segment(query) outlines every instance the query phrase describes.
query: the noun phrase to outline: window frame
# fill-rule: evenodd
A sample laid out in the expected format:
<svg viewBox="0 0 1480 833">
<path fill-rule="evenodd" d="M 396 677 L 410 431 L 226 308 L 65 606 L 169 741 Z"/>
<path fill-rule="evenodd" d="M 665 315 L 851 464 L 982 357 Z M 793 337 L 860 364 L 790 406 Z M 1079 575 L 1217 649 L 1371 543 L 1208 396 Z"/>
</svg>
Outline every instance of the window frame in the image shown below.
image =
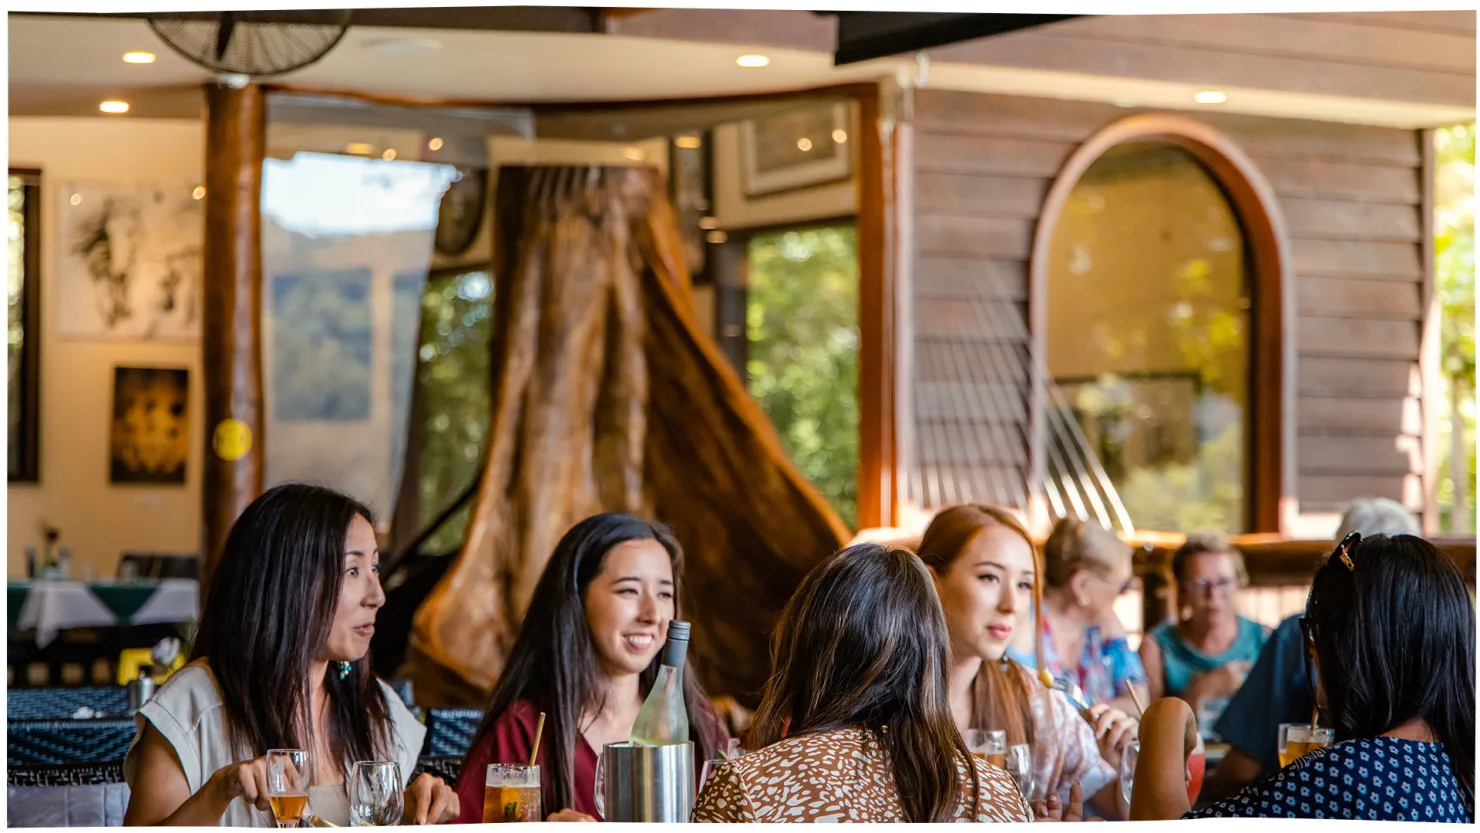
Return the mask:
<svg viewBox="0 0 1480 833">
<path fill-rule="evenodd" d="M 8 167 L 8 175 L 24 178 L 23 238 L 25 250 L 22 266 L 22 282 L 21 295 L 23 338 L 21 347 L 20 378 L 9 383 L 21 385 L 20 397 L 21 409 L 19 424 L 20 439 L 18 459 L 8 458 L 8 483 L 40 483 L 39 408 L 40 386 L 41 214 L 42 172 L 38 169 Z"/>
</svg>

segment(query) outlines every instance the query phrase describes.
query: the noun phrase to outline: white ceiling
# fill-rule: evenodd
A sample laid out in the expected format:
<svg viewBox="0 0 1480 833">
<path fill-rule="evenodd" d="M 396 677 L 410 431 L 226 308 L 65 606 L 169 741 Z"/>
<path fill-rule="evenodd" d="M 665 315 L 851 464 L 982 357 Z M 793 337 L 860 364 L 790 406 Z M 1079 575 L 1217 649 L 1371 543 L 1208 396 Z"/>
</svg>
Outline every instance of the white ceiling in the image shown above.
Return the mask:
<svg viewBox="0 0 1480 833">
<path fill-rule="evenodd" d="M 277 80 L 302 87 L 428 98 L 502 102 L 650 100 L 791 90 L 916 72 L 913 59 L 896 57 L 834 69 L 830 54 L 609 35 L 354 27 L 321 62 Z M 200 86 L 212 76 L 174 53 L 140 20 L 9 15 L 10 115 L 96 115 L 100 100 L 123 98 L 133 106 L 128 117 L 196 118 L 201 110 Z M 925 80 L 932 87 L 1112 102 L 1126 106 L 1191 109 L 1194 87 L 1170 82 L 936 62 Z M 1403 127 L 1420 127 L 1474 120 L 1474 109 L 1254 90 L 1231 90 L 1222 111 Z M 437 41 L 441 48 L 417 52 L 387 52 L 372 47 L 389 39 Z M 772 61 L 763 69 L 738 68 L 734 58 L 748 51 L 763 51 Z M 152 65 L 127 65 L 120 57 L 132 49 L 155 52 L 159 59 Z"/>
</svg>

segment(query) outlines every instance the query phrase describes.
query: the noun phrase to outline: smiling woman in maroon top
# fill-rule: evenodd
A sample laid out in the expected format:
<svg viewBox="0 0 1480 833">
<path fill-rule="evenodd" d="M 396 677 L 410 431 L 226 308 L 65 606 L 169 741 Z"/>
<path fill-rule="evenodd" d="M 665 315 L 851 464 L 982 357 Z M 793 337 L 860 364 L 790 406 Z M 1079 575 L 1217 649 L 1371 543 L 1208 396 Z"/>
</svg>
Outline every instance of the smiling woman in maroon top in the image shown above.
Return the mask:
<svg viewBox="0 0 1480 833">
<path fill-rule="evenodd" d="M 457 788 L 462 803 L 459 823 L 481 823 L 486 765 L 493 763 L 529 763 L 539 712 L 547 714 L 538 756 L 544 810 L 553 820 L 592 821 L 597 815 L 594 798 L 597 752 L 607 743 L 627 741 L 637 714 L 655 679 L 669 622 L 680 613 L 678 580 L 683 552 L 666 526 L 624 515 L 606 514 L 591 517 L 574 526 L 559 542 L 540 579 L 512 651 L 492 695 L 486 718 L 467 756 Z M 729 739 L 689 668 L 683 676 L 696 762 L 711 758 Z"/>
</svg>

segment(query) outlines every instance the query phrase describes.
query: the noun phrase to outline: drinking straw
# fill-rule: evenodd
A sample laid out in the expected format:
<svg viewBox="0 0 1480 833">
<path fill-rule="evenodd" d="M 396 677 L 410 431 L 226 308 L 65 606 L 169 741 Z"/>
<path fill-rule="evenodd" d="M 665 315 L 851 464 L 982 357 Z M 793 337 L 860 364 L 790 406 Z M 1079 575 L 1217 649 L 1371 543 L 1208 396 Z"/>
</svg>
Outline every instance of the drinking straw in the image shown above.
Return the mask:
<svg viewBox="0 0 1480 833">
<path fill-rule="evenodd" d="M 534 767 L 536 764 L 537 756 L 542 734 L 543 727 L 546 717 L 545 713 L 541 712 L 538 719 L 536 732 L 534 738 L 529 766 Z"/>
</svg>

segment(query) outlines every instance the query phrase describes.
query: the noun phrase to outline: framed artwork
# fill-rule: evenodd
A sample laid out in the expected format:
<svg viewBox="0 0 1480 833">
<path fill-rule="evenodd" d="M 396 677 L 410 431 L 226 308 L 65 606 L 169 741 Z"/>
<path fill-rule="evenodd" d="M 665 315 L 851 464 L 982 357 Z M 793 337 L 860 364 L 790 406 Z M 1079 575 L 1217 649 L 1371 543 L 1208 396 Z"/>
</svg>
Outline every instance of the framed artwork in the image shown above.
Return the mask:
<svg viewBox="0 0 1480 833">
<path fill-rule="evenodd" d="M 40 257 L 40 175 L 39 171 L 9 169 L 8 188 L 9 249 L 8 258 L 8 482 L 37 482 L 39 478 L 39 443 Z"/>
<path fill-rule="evenodd" d="M 817 109 L 801 109 L 743 122 L 740 127 L 740 140 L 743 171 L 743 188 L 746 196 L 753 197 L 799 189 L 847 179 L 851 172 L 851 157 L 849 151 L 849 105 L 841 102 Z"/>
<path fill-rule="evenodd" d="M 117 484 L 153 484 L 184 485 L 186 478 L 186 465 L 189 454 L 188 369 L 114 367 L 113 404 L 110 437 L 110 482 Z"/>
<path fill-rule="evenodd" d="M 204 213 L 200 191 L 187 187 L 135 188 L 73 185 L 59 187 L 60 249 L 57 265 L 58 331 L 62 336 L 89 338 L 150 339 L 197 339 L 200 333 Z"/>
</svg>

